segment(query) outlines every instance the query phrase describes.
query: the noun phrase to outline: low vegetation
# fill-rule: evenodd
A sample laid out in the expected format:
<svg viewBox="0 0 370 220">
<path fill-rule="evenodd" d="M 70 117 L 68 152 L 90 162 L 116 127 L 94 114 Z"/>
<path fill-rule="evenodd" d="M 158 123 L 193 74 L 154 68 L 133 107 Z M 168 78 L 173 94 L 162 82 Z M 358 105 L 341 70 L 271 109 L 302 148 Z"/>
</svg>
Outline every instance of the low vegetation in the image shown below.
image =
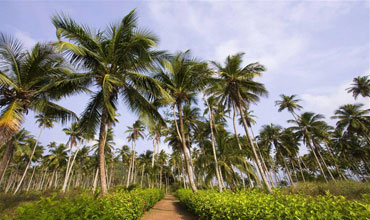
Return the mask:
<svg viewBox="0 0 370 220">
<path fill-rule="evenodd" d="M 236 192 L 227 191 L 222 193 L 217 192 L 213 190 L 201 190 L 196 193 L 186 189 L 181 189 L 177 191 L 177 195 L 181 202 L 190 210 L 199 216 L 203 220 L 245 219 L 302 219 L 313 219 L 317 220 L 321 219 L 325 220 L 332 219 L 367 219 L 370 215 L 370 195 L 364 195 L 363 201 L 349 201 L 343 196 L 334 196 L 329 193 L 323 196 L 306 196 L 299 194 L 283 194 L 280 190 L 274 191 L 273 195 L 255 189 L 246 191 Z"/>
<path fill-rule="evenodd" d="M 288 193 L 308 195 L 316 196 L 321 195 L 325 195 L 328 190 L 332 195 L 341 196 L 345 196 L 346 198 L 351 200 L 354 199 L 360 200 L 363 199 L 363 194 L 370 194 L 370 183 L 366 182 L 359 182 L 351 180 L 345 181 L 337 181 L 336 183 L 332 182 L 327 183 L 321 182 L 312 182 L 300 183 L 296 185 L 287 187 L 286 186 L 283 190 L 284 193 Z"/>
<path fill-rule="evenodd" d="M 86 219 L 107 220 L 111 219 L 118 220 L 133 220 L 140 219 L 144 212 L 150 209 L 158 201 L 164 197 L 164 191 L 159 189 L 135 189 L 131 191 L 121 190 L 117 190 L 113 193 L 110 193 L 103 197 L 98 197 L 85 193 L 75 196 L 58 199 L 56 193 L 49 197 L 42 197 L 40 201 L 34 203 L 30 203 L 20 206 L 17 210 L 17 215 L 13 220 L 27 220 L 31 219 L 36 220 L 46 219 L 51 220 L 57 220 L 68 219 L 81 220 Z"/>
</svg>

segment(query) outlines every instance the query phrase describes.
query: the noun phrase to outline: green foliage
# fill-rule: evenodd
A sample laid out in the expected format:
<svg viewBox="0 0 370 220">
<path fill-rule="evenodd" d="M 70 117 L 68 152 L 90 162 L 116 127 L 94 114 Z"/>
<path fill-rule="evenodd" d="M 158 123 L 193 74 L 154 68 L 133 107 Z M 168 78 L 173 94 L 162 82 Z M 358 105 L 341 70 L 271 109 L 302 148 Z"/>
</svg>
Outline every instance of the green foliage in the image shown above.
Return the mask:
<svg viewBox="0 0 370 220">
<path fill-rule="evenodd" d="M 134 220 L 138 219 L 158 201 L 164 197 L 164 191 L 157 189 L 136 189 L 129 192 L 121 190 L 117 192 L 109 194 L 103 197 L 94 198 L 93 196 L 85 194 L 79 195 L 73 198 L 69 197 L 58 200 L 56 198 L 56 194 L 50 197 L 44 197 L 38 202 L 31 204 L 27 204 L 18 208 L 19 217 L 15 218 L 17 220 L 26 220 L 30 219 L 37 220 L 42 220 L 46 219 L 51 220 L 61 220 L 68 219 L 81 220 L 86 219 L 106 220 L 110 219 L 119 220 Z"/>
<path fill-rule="evenodd" d="M 319 182 L 312 182 L 300 183 L 296 185 L 287 187 L 282 190 L 286 193 L 295 193 L 293 194 L 300 193 L 306 195 L 316 196 L 321 195 L 325 195 L 327 190 L 333 195 L 340 195 L 344 196 L 349 199 L 362 199 L 363 194 L 370 194 L 370 183 L 366 182 L 359 182 L 351 180 L 345 181 L 338 181 L 334 182 L 330 181 L 329 183 Z"/>
<path fill-rule="evenodd" d="M 268 194 L 260 191 L 254 190 L 243 191 L 234 193 L 229 191 L 221 193 L 211 190 L 200 191 L 193 193 L 189 190 L 182 189 L 177 191 L 177 195 L 180 200 L 185 206 L 196 214 L 202 219 L 213 220 L 236 219 L 310 219 L 319 219 L 327 220 L 332 219 L 367 219 L 370 215 L 370 204 L 369 196 L 365 196 L 363 201 L 348 201 L 344 196 L 333 196 L 328 193 L 324 196 L 319 196 L 315 197 L 296 194 L 285 195 L 280 191 L 275 191 L 274 194 Z"/>
</svg>

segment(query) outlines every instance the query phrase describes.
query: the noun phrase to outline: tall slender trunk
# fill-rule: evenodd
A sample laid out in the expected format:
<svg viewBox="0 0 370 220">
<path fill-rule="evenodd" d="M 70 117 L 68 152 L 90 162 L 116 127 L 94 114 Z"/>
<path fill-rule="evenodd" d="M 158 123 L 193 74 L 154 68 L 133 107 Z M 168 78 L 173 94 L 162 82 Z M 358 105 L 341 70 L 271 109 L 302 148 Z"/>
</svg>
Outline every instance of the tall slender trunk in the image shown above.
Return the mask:
<svg viewBox="0 0 370 220">
<path fill-rule="evenodd" d="M 233 126 L 235 135 L 238 145 L 239 149 L 242 150 L 242 149 L 239 138 L 236 126 L 236 109 L 234 105 L 233 112 Z"/>
<path fill-rule="evenodd" d="M 129 167 L 127 177 L 126 184 L 126 188 L 129 186 L 131 177 L 131 172 L 132 162 L 132 158 L 131 156 L 129 163 Z M 132 148 L 133 149 L 133 145 Z M 133 150 L 132 151 L 133 154 Z"/>
<path fill-rule="evenodd" d="M 13 194 L 14 196 L 17 193 L 21 186 L 25 177 L 30 166 L 32 161 L 32 159 L 34 155 L 35 151 L 37 147 L 37 145 L 41 135 L 44 128 L 44 126 L 42 126 L 42 128 L 40 130 L 39 134 L 35 143 L 31 154 L 29 160 L 25 169 L 21 178 L 20 183 L 19 181 L 18 185 Z"/>
<path fill-rule="evenodd" d="M 8 179 L 8 181 L 4 191 L 4 193 L 7 193 L 9 190 L 13 182 L 13 180 L 15 176 L 15 172 L 16 171 L 12 170 Z"/>
<path fill-rule="evenodd" d="M 193 177 L 189 161 L 188 155 L 186 151 L 187 149 L 186 145 L 186 141 L 184 131 L 184 127 L 182 115 L 182 104 L 181 102 L 177 104 L 179 116 L 180 126 L 180 131 L 181 135 L 182 145 L 184 156 L 186 168 L 190 184 L 193 192 L 197 192 L 197 189 L 194 183 Z"/>
<path fill-rule="evenodd" d="M 105 151 L 104 151 L 107 133 L 107 113 L 105 107 L 104 108 L 102 112 L 101 119 L 100 131 L 99 138 L 99 148 L 98 152 L 100 177 L 101 188 L 101 192 L 103 196 L 104 195 L 108 192 L 107 189 L 106 175 L 105 168 Z"/>
<path fill-rule="evenodd" d="M 306 183 L 305 179 L 302 168 L 302 166 L 301 166 L 299 157 L 297 157 L 297 162 L 299 166 L 300 172 L 302 176 L 302 178 L 305 184 L 305 181 Z"/>
<path fill-rule="evenodd" d="M 143 185 L 143 180 L 144 172 L 145 164 L 142 166 L 141 179 L 140 184 L 142 188 Z"/>
<path fill-rule="evenodd" d="M 317 156 L 315 151 L 311 145 L 310 140 L 306 140 L 308 141 L 306 142 L 309 147 L 313 153 L 317 163 L 318 164 L 323 176 L 324 176 L 325 181 L 328 182 L 327 178 L 322 167 L 320 162 Z"/>
<path fill-rule="evenodd" d="M 3 180 L 6 172 L 3 172 L 2 176 L 1 174 L 0 184 L 0 188 L 2 184 L 2 182 Z M 4 170 L 6 171 L 10 162 L 10 158 L 7 162 Z"/>
<path fill-rule="evenodd" d="M 32 174 L 28 184 L 27 190 L 26 191 L 28 192 L 30 188 L 33 178 L 35 172 L 36 166 L 34 166 Z"/>
<path fill-rule="evenodd" d="M 213 114 L 208 102 L 208 101 L 204 96 L 204 99 L 207 105 L 209 112 L 209 121 L 211 132 L 211 139 L 213 155 L 215 166 L 217 180 L 218 182 L 219 192 L 221 192 L 223 191 L 222 184 L 219 172 L 218 166 L 218 162 L 216 153 L 215 138 L 213 130 Z"/>
<path fill-rule="evenodd" d="M 93 183 L 93 193 L 95 193 L 97 185 L 98 180 L 99 168 L 98 169 L 97 167 L 96 172 Z"/>
<path fill-rule="evenodd" d="M 160 171 L 159 184 L 159 188 L 162 189 L 162 172 L 163 166 L 160 167 Z"/>
<path fill-rule="evenodd" d="M 136 181 L 136 168 L 135 164 L 136 160 L 136 138 L 137 140 L 136 134 L 133 141 L 133 144 L 134 148 L 133 153 L 132 172 L 131 176 L 132 180 L 132 181 L 135 185 Z"/>
<path fill-rule="evenodd" d="M 312 140 L 314 145 L 317 150 L 318 153 L 320 157 L 323 162 L 324 165 L 327 170 L 328 170 L 329 174 L 334 182 L 336 182 L 336 181 L 333 175 L 332 174 L 331 170 L 330 170 L 321 154 L 320 150 L 320 146 L 313 140 Z"/>
<path fill-rule="evenodd" d="M 155 139 L 157 138 L 153 138 L 153 147 L 152 162 L 151 166 L 153 169 L 154 165 L 156 151 L 156 140 Z"/>
<path fill-rule="evenodd" d="M 41 190 L 43 186 L 47 173 L 49 167 L 47 167 L 42 177 L 39 185 L 38 190 Z"/>
<path fill-rule="evenodd" d="M 294 186 L 294 183 L 290 174 L 290 171 L 282 154 L 280 153 L 282 152 L 279 152 L 284 164 L 285 169 L 289 179 L 291 185 Z"/>
<path fill-rule="evenodd" d="M 13 142 L 15 137 L 13 136 L 6 144 L 6 148 L 5 148 L 3 156 L 0 163 L 0 176 L 1 176 L 5 173 L 7 166 L 7 164 L 11 159 L 13 155 L 14 150 L 13 146 Z"/>
<path fill-rule="evenodd" d="M 65 192 L 67 187 L 71 172 L 72 169 L 78 152 L 79 152 L 81 143 L 82 141 L 82 139 L 81 139 L 78 144 L 77 149 L 73 156 L 72 162 L 68 163 L 67 165 L 67 169 L 66 174 L 63 185 L 62 190 L 63 194 Z"/>
<path fill-rule="evenodd" d="M 254 156 L 256 160 L 257 166 L 264 183 L 266 188 L 270 194 L 272 191 L 271 186 L 270 186 L 264 173 L 263 170 L 262 166 L 257 154 L 256 149 L 254 145 L 253 141 L 249 135 L 248 126 L 245 119 L 243 110 L 241 106 L 239 106 L 239 109 L 243 123 L 245 131 L 246 134 L 251 146 Z"/>
<path fill-rule="evenodd" d="M 346 178 L 343 174 L 341 170 L 340 170 L 338 165 L 336 161 L 336 159 L 329 146 L 327 142 L 325 141 L 324 140 L 324 144 L 332 159 L 334 163 L 336 170 L 337 171 L 339 176 L 344 180 L 346 180 Z"/>
<path fill-rule="evenodd" d="M 262 165 L 264 170 L 265 170 L 265 173 L 267 173 L 267 177 L 268 177 L 272 187 L 273 185 L 274 187 L 273 183 L 274 185 L 272 178 L 266 165 L 265 160 L 264 160 L 260 150 L 258 146 L 257 145 L 257 150 L 262 161 Z M 253 131 L 252 134 L 252 135 L 254 139 Z"/>
</svg>

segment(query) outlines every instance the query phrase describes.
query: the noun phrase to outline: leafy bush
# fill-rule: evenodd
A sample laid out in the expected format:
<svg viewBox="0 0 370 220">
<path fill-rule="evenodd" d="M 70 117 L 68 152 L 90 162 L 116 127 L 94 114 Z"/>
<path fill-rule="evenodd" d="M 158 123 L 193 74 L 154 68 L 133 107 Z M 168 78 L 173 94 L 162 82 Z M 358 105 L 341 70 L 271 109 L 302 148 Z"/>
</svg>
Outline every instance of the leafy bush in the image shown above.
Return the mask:
<svg viewBox="0 0 370 220">
<path fill-rule="evenodd" d="M 127 191 L 122 191 L 109 194 L 103 197 L 94 198 L 92 195 L 82 194 L 72 198 L 70 197 L 64 198 L 60 200 L 56 200 L 56 194 L 51 197 L 43 198 L 40 201 L 33 204 L 27 204 L 18 208 L 19 217 L 16 217 L 17 220 L 27 220 L 31 219 L 36 220 L 42 220 L 46 219 L 51 220 L 65 220 L 69 219 L 80 220 L 88 219 L 95 220 L 111 220 L 134 220 L 138 219 L 158 201 L 164 197 L 164 191 L 157 189 L 137 189 L 129 192 Z"/>
<path fill-rule="evenodd" d="M 281 191 L 276 191 L 273 195 L 263 192 L 255 190 L 251 190 L 238 192 L 229 192 L 219 193 L 213 190 L 201 190 L 193 194 L 191 190 L 181 189 L 177 191 L 178 198 L 185 206 L 196 214 L 202 219 L 213 220 L 236 219 L 290 219 L 308 219 L 317 220 L 321 219 L 326 220 L 333 219 L 354 219 L 359 220 L 364 219 L 368 219 L 370 215 L 370 196 L 365 196 L 364 201 L 348 201 L 344 196 L 334 196 L 327 193 L 327 195 L 314 197 L 295 194 L 284 195 Z"/>
</svg>

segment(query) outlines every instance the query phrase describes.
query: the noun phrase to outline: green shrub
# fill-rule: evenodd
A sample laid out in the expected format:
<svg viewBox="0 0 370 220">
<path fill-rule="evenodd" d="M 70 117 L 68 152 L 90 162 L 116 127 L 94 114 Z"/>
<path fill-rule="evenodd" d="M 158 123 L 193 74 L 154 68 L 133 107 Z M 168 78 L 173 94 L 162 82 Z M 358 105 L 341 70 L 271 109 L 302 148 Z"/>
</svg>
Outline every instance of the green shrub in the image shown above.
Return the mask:
<svg viewBox="0 0 370 220">
<path fill-rule="evenodd" d="M 237 192 L 229 192 L 219 193 L 213 190 L 201 190 L 193 194 L 191 190 L 180 189 L 177 192 L 178 199 L 190 210 L 196 214 L 202 219 L 210 220 L 239 219 L 264 219 L 266 220 L 271 219 L 275 220 L 280 219 L 310 219 L 315 220 L 354 219 L 358 220 L 365 219 L 369 219 L 370 213 L 370 196 L 365 196 L 364 201 L 348 201 L 344 196 L 335 196 L 328 194 L 324 196 L 319 196 L 315 197 L 309 196 L 304 196 L 297 194 L 284 195 L 281 191 L 277 191 L 272 195 L 256 190 L 252 190 Z"/>
<path fill-rule="evenodd" d="M 33 204 L 27 204 L 18 208 L 19 217 L 14 218 L 18 220 L 27 220 L 31 219 L 36 220 L 67 220 L 71 219 L 78 220 L 93 219 L 100 220 L 137 220 L 158 201 L 164 197 L 164 191 L 157 189 L 137 189 L 129 192 L 127 191 L 115 192 L 102 197 L 95 198 L 91 195 L 83 194 L 73 197 L 64 198 L 60 200 L 56 200 L 55 195 L 51 197 L 43 198 L 40 201 Z"/>
</svg>

